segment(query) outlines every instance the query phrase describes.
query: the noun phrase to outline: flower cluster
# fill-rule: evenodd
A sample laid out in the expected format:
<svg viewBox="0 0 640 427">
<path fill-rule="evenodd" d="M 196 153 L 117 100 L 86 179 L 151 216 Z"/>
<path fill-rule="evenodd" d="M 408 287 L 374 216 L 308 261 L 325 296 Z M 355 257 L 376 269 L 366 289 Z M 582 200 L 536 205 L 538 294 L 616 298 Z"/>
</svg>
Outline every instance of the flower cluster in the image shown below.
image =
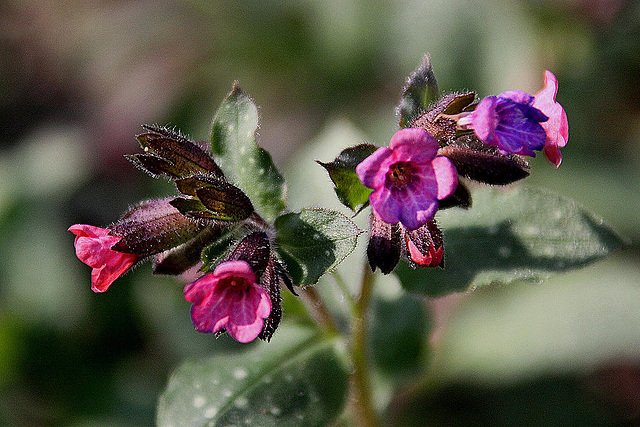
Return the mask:
<svg viewBox="0 0 640 427">
<path fill-rule="evenodd" d="M 562 160 L 560 148 L 566 145 L 568 137 L 568 123 L 564 109 L 555 100 L 557 80 L 551 72 L 545 71 L 545 88 L 535 96 L 519 91 L 508 91 L 496 96 L 490 96 L 475 104 L 475 93 L 446 95 L 393 136 L 388 147 L 380 147 L 356 166 L 355 171 L 363 185 L 373 190 L 369 196 L 369 202 L 372 208 L 368 254 L 370 265 L 386 274 L 393 270 L 402 254 L 414 265 L 427 266 L 442 266 L 443 256 L 442 235 L 433 218 L 440 207 L 458 206 L 467 207 L 471 204 L 469 192 L 458 179 L 458 175 L 474 180 L 495 185 L 509 184 L 528 175 L 528 165 L 521 156 L 535 156 L 535 150 L 542 150 L 557 168 Z"/>
<path fill-rule="evenodd" d="M 246 342 L 259 338 L 269 341 L 280 321 L 280 286 L 285 285 L 293 292 L 292 281 L 272 250 L 271 238 L 262 230 L 265 223 L 254 210 L 251 201 L 242 191 L 227 181 L 222 171 L 206 151 L 195 143 L 167 129 L 154 127 L 146 127 L 147 132 L 136 136 L 146 153 L 127 156 L 134 164 L 154 177 L 165 176 L 174 182 L 181 196 L 143 202 L 129 209 L 117 222 L 106 228 L 76 223 L 68 229 L 76 235 L 75 244 L 77 257 L 92 268 L 92 288 L 94 292 L 105 292 L 115 280 L 137 263 L 153 256 L 153 273 L 178 275 L 197 265 L 202 265 L 203 250 L 232 229 L 241 235 L 234 250 L 213 267 L 210 262 L 203 267 L 205 274 L 196 281 L 186 286 L 184 291 L 186 300 L 193 303 L 191 315 L 197 331 L 219 334 L 226 331 L 237 341 Z"/>
</svg>

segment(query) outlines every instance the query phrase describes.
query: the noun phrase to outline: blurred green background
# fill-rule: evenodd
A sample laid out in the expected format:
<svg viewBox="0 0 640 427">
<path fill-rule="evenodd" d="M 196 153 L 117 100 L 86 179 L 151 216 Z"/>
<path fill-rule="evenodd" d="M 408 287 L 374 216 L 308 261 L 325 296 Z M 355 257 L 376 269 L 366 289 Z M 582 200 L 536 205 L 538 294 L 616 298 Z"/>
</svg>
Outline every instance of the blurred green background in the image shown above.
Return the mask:
<svg viewBox="0 0 640 427">
<path fill-rule="evenodd" d="M 538 286 L 497 287 L 429 302 L 435 325 L 430 341 L 438 373 L 407 397 L 397 396 L 390 412 L 407 423 L 446 425 L 585 425 L 640 421 L 640 27 L 640 2 L 616 0 L 478 0 L 392 1 L 388 0 L 212 1 L 56 1 L 4 0 L 0 5 L 0 425 L 153 425 L 156 399 L 173 367 L 186 357 L 236 349 L 233 342 L 194 332 L 180 285 L 174 278 L 152 276 L 147 264 L 117 281 L 105 295 L 90 292 L 90 269 L 74 257 L 73 236 L 65 230 L 74 222 L 107 226 L 134 202 L 173 191 L 168 183 L 153 180 L 133 168 L 121 155 L 139 151 L 134 136 L 145 122 L 174 126 L 197 139 L 207 139 L 212 115 L 236 78 L 261 107 L 260 144 L 270 151 L 296 193 L 296 174 L 318 166 L 294 163 L 292 153 L 313 141 L 334 144 L 334 156 L 344 147 L 364 141 L 385 145 L 397 128 L 395 109 L 404 80 L 429 51 L 441 91 L 475 89 L 482 97 L 515 88 L 534 93 L 542 86 L 543 69 L 553 70 L 560 83 L 558 98 L 569 116 L 570 138 L 558 171 L 541 157 L 532 161 L 532 175 L 525 184 L 549 188 L 588 207 L 614 226 L 631 244 L 624 252 L 578 272 L 558 276 Z"/>
</svg>

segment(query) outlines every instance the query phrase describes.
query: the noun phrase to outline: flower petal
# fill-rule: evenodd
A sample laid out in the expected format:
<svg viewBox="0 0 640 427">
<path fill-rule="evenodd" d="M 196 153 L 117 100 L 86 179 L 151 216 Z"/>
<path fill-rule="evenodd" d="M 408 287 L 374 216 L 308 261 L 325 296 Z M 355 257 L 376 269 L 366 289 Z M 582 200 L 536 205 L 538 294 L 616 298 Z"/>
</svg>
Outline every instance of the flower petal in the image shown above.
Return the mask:
<svg viewBox="0 0 640 427">
<path fill-rule="evenodd" d="M 375 188 L 376 176 L 381 173 L 381 169 L 382 163 L 390 157 L 393 153 L 388 147 L 379 147 L 374 153 L 369 156 L 356 167 L 356 172 L 361 182 L 368 188 Z M 384 177 L 385 172 L 382 172 L 382 177 Z"/>
<path fill-rule="evenodd" d="M 437 200 L 434 194 L 430 194 L 426 192 L 408 192 L 408 197 L 404 202 L 400 215 L 400 222 L 406 229 L 411 230 L 417 229 L 433 218 L 438 208 Z"/>
<path fill-rule="evenodd" d="M 119 252 L 111 249 L 122 237 L 109 235 L 111 230 L 84 224 L 76 224 L 67 229 L 76 235 L 74 242 L 77 257 L 84 263 L 93 268 L 92 273 L 92 290 L 95 292 L 105 292 L 111 284 L 134 264 L 138 261 L 139 257 L 137 255 Z"/>
<path fill-rule="evenodd" d="M 214 276 L 218 277 L 219 279 L 223 279 L 232 276 L 240 277 L 246 280 L 250 283 L 256 282 L 255 274 L 248 263 L 242 260 L 234 260 L 230 261 L 226 261 L 218 265 L 213 272 Z"/>
<path fill-rule="evenodd" d="M 267 292 L 260 285 L 254 285 L 240 304 L 236 305 L 229 318 L 226 329 L 231 336 L 238 341 L 244 343 L 252 341 L 259 335 L 262 330 L 264 323 L 264 319 L 268 317 L 271 312 L 271 302 Z"/>
<path fill-rule="evenodd" d="M 565 110 L 555 99 L 558 88 L 557 78 L 549 71 L 545 71 L 544 83 L 545 87 L 535 97 L 534 106 L 550 118 L 548 121 L 541 124 L 546 133 L 546 137 L 544 149 L 545 154 L 550 161 L 557 167 L 561 164 L 562 158 L 559 147 L 564 147 L 568 140 L 568 121 Z"/>
<path fill-rule="evenodd" d="M 193 303 L 191 315 L 194 326 L 199 332 L 214 333 L 225 330 L 237 341 L 245 343 L 253 340 L 261 333 L 264 323 L 264 319 L 269 317 L 272 309 L 271 300 L 268 293 L 263 287 L 256 283 L 256 276 L 249 263 L 243 260 L 231 260 L 219 264 L 213 272 L 207 274 L 195 282 L 185 287 L 185 299 Z"/>
<path fill-rule="evenodd" d="M 370 194 L 370 202 L 373 209 L 381 220 L 387 223 L 392 224 L 399 223 L 402 200 L 398 200 L 387 187 L 382 187 Z"/>
<path fill-rule="evenodd" d="M 499 119 L 496 109 L 498 101 L 497 96 L 490 96 L 480 101 L 473 114 L 473 127 L 475 132 L 479 139 L 488 144 L 497 145 L 495 134 L 495 131 L 498 125 Z"/>
<path fill-rule="evenodd" d="M 437 184 L 437 199 L 440 200 L 444 199 L 454 193 L 457 187 L 459 177 L 456 169 L 450 159 L 444 156 L 437 156 L 432 162 Z"/>
<path fill-rule="evenodd" d="M 435 157 L 439 146 L 435 138 L 424 129 L 420 128 L 405 128 L 397 132 L 392 138 L 390 142 L 390 146 L 398 160 L 421 163 L 429 161 Z"/>
</svg>

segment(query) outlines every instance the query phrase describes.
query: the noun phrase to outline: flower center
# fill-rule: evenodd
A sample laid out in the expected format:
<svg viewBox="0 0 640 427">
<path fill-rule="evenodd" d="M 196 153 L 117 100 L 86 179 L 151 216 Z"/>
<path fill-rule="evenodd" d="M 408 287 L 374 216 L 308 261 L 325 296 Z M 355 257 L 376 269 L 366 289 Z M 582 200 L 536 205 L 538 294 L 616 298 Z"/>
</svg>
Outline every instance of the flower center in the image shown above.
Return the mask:
<svg viewBox="0 0 640 427">
<path fill-rule="evenodd" d="M 408 185 L 413 182 L 416 178 L 415 173 L 415 169 L 410 162 L 397 162 L 390 166 L 389 170 L 387 173 L 387 180 L 393 185 L 397 187 L 404 187 Z"/>
<path fill-rule="evenodd" d="M 230 287 L 236 291 L 243 291 L 249 288 L 249 282 L 243 277 L 232 276 L 221 280 L 220 284 L 224 287 Z"/>
</svg>

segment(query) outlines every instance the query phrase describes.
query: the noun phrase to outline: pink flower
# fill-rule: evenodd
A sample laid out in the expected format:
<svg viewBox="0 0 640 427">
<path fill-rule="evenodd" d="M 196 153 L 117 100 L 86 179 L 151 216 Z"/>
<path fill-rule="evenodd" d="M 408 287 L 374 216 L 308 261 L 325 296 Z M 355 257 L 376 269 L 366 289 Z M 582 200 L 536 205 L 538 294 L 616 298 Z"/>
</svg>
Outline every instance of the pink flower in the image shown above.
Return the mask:
<svg viewBox="0 0 640 427">
<path fill-rule="evenodd" d="M 544 80 L 545 88 L 536 95 L 533 106 L 549 117 L 548 121 L 541 123 L 546 133 L 546 139 L 544 147 L 544 152 L 548 159 L 558 168 L 562 160 L 562 156 L 559 148 L 565 146 L 568 140 L 568 120 L 565 112 L 563 108 L 555 99 L 558 87 L 557 78 L 549 71 L 545 71 L 545 75 Z"/>
<path fill-rule="evenodd" d="M 246 343 L 255 339 L 263 329 L 264 319 L 268 318 L 272 309 L 271 301 L 268 292 L 256 282 L 256 276 L 248 263 L 242 259 L 220 263 L 213 272 L 207 274 L 195 282 L 186 286 L 184 292 L 186 300 L 193 303 L 191 314 L 192 320 L 196 329 L 201 332 L 214 333 L 225 330 L 235 339 L 240 342 Z"/>
<path fill-rule="evenodd" d="M 392 137 L 389 147 L 381 147 L 359 164 L 356 168 L 357 175 L 365 186 L 374 190 L 369 197 L 372 208 L 379 218 L 390 224 L 401 223 L 407 230 L 415 230 L 433 218 L 438 208 L 438 202 L 452 194 L 457 187 L 458 175 L 453 163 L 445 156 L 437 156 L 438 142 L 423 128 L 407 128 L 399 131 Z"/>
<path fill-rule="evenodd" d="M 140 258 L 136 255 L 124 253 L 112 250 L 111 247 L 120 241 L 121 237 L 117 236 L 109 235 L 110 230 L 88 225 L 80 224 L 76 224 L 67 229 L 76 235 L 74 243 L 77 257 L 83 262 L 93 268 L 92 273 L 92 290 L 95 292 L 105 292 L 109 287 L 118 277 L 126 272 Z"/>
</svg>

